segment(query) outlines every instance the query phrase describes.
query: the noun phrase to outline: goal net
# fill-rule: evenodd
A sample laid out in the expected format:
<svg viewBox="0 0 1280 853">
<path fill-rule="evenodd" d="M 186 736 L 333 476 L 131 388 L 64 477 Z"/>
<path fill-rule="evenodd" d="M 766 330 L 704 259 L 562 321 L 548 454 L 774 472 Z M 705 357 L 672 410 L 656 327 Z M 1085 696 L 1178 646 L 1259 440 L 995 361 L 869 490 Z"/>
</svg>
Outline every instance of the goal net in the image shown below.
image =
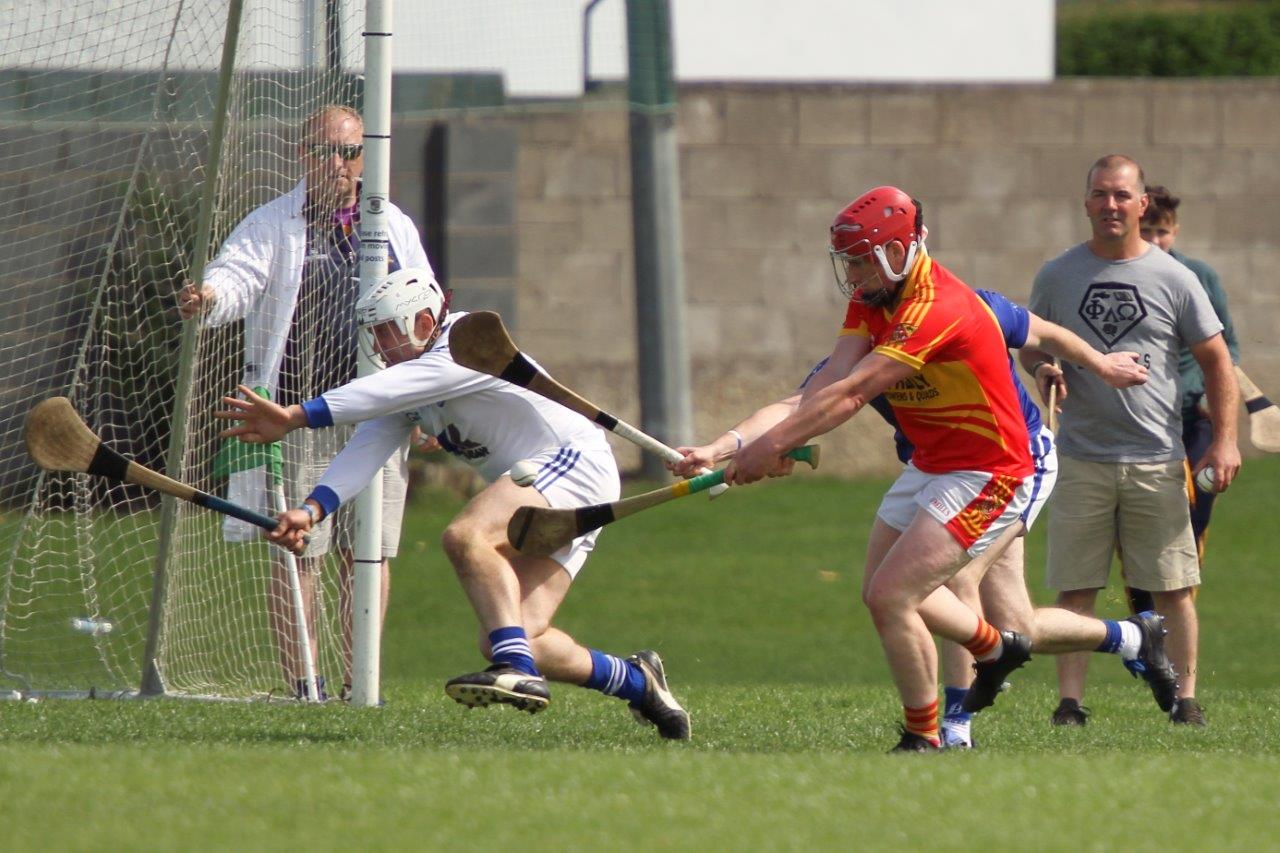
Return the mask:
<svg viewBox="0 0 1280 853">
<path fill-rule="evenodd" d="M 169 694 L 239 697 L 294 693 L 288 657 L 297 655 L 297 615 L 273 553 L 260 537 L 234 542 L 218 516 L 186 504 L 165 508 L 157 494 L 80 475 L 40 473 L 27 460 L 21 434 L 25 413 L 38 399 L 64 394 L 104 442 L 140 462 L 214 494 L 226 495 L 225 463 L 237 464 L 209 413 L 246 373 L 245 323 L 204 324 L 185 348 L 174 296 L 195 267 L 202 236 L 212 255 L 246 214 L 292 191 L 302 178 L 299 131 L 305 117 L 325 104 L 358 105 L 364 4 L 347 0 L 245 0 L 230 83 L 220 169 L 209 172 L 228 0 L 50 0 L 10 16 L 0 55 L 0 363 L 5 366 L 0 383 L 0 692 L 134 692 L 147 672 L 150 686 Z M 304 572 L 303 592 L 313 605 L 317 666 L 335 694 L 343 677 L 340 542 Z M 300 338 L 271 387 L 318 394 L 321 365 L 346 359 L 340 334 Z M 213 204 L 202 219 L 202 197 L 210 180 Z M 271 313 L 269 294 L 253 310 Z M 186 351 L 190 376 L 178 366 Z"/>
<path fill-rule="evenodd" d="M 304 173 L 303 120 L 325 105 L 362 106 L 364 0 L 244 0 L 235 50 L 225 76 L 222 67 L 231 0 L 50 0 L 11 15 L 0 48 L 0 393 L 0 695 L 160 692 L 170 695 L 240 698 L 294 694 L 300 672 L 299 619 L 277 554 L 254 531 L 230 530 L 221 516 L 138 489 L 80 475 L 42 473 L 28 461 L 21 433 L 26 413 L 40 399 L 64 394 L 94 431 L 113 448 L 176 479 L 274 515 L 273 466 L 220 439 L 211 413 L 238 382 L 265 372 L 261 385 L 285 402 L 323 392 L 347 366 L 351 342 L 342 331 L 346 307 L 306 294 L 313 260 L 335 265 L 335 228 L 307 227 L 305 245 L 290 248 L 302 295 L 261 294 L 248 309 L 199 324 L 180 321 L 175 296 L 228 244 L 247 216 L 294 193 Z M 398 124 L 420 143 L 440 123 L 498 124 L 510 146 L 521 116 L 535 122 L 553 111 L 623 107 L 622 0 L 511 4 L 494 0 L 443 0 L 429 5 L 400 1 L 396 14 L 397 66 L 403 74 L 392 95 Z M 428 233 L 431 258 L 466 308 L 484 292 L 515 293 L 514 237 L 507 271 L 494 272 L 492 202 L 515 195 L 513 173 L 490 174 L 480 164 L 516 160 L 488 138 L 465 175 L 439 183 L 451 194 L 442 209 L 406 209 Z M 350 544 L 350 523 L 338 525 L 326 556 L 302 564 L 302 597 L 310 609 L 316 670 L 335 696 L 346 676 L 344 552 Z M 300 498 L 300 470 L 321 468 L 344 434 L 320 444 L 285 444 L 283 469 L 290 504 Z M 397 156 L 393 139 L 393 167 L 425 171 L 406 146 Z M 219 274 L 234 279 L 242 257 L 231 256 Z M 459 233 L 444 239 L 445 208 Z M 227 80 L 226 109 L 218 109 L 220 80 Z M 262 355 L 280 343 L 279 366 Z M 456 145 L 465 149 L 476 137 L 461 134 Z"/>
</svg>

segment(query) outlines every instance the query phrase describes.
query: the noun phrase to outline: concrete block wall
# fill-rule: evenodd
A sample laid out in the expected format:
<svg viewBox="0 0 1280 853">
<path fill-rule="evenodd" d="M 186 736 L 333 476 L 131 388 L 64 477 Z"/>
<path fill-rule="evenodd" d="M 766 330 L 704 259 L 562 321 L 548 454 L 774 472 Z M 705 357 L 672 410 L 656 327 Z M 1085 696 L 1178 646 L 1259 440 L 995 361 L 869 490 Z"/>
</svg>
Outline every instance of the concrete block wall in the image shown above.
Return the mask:
<svg viewBox="0 0 1280 853">
<path fill-rule="evenodd" d="M 1280 397 L 1280 289 L 1272 282 L 1280 257 L 1280 80 L 1069 80 L 1022 86 L 689 85 L 681 87 L 678 119 L 687 315 L 692 365 L 695 439 L 708 439 L 764 402 L 786 396 L 830 347 L 844 312 L 826 253 L 827 226 L 840 207 L 870 185 L 896 182 L 924 201 L 932 252 L 970 283 L 1025 299 L 1038 266 L 1089 234 L 1082 206 L 1086 168 L 1101 154 L 1122 151 L 1144 163 L 1150 181 L 1165 183 L 1183 198 L 1181 249 L 1216 266 L 1228 291 L 1248 370 L 1263 387 Z M 430 172 L 430 141 L 441 120 L 402 115 L 394 124 L 392 198 L 442 243 L 459 307 L 501 307 L 522 346 L 565 382 L 625 419 L 639 421 L 627 112 L 616 102 L 558 111 L 549 107 L 447 120 L 450 154 L 440 178 Z M 26 164 L 33 128 L 5 128 L 0 137 L 13 151 L 0 173 L 12 233 L 0 276 L 41 258 L 56 279 L 72 261 L 62 233 L 80 233 L 105 212 L 84 210 L 85 190 L 127 177 L 115 162 L 86 169 L 85 151 L 132 150 L 133 127 L 90 124 L 41 131 L 40 146 L 59 152 L 56 182 Z M 866 413 L 828 437 L 824 468 L 840 473 L 889 472 L 895 467 L 883 423 Z M 68 199 L 68 218 L 57 235 L 26 221 L 24 210 L 36 191 Z M 182 144 L 183 156 L 157 166 L 160 174 L 190 174 L 200 146 Z M 431 192 L 446 193 L 445 222 L 429 222 Z M 638 453 L 620 444 L 624 465 L 635 467 Z M 0 317 L 0 337 L 19 332 Z"/>
<path fill-rule="evenodd" d="M 1280 257 L 1280 80 L 1070 80 L 1027 86 L 947 86 L 688 85 L 680 88 L 679 127 L 688 330 L 693 358 L 695 438 L 708 438 L 767 400 L 787 395 L 814 362 L 828 352 L 844 311 L 825 251 L 827 224 L 842 205 L 871 185 L 895 182 L 923 200 L 933 254 L 972 285 L 993 288 L 1024 301 L 1039 265 L 1089 235 L 1082 204 L 1086 169 L 1101 154 L 1122 151 L 1143 163 L 1150 181 L 1167 184 L 1183 198 L 1181 249 L 1214 265 L 1223 276 L 1244 350 L 1244 364 L 1263 387 L 1280 396 L 1280 350 L 1273 333 L 1280 319 L 1280 291 L 1269 276 Z M 624 111 L 584 111 L 496 119 L 518 134 L 516 189 L 518 342 L 565 381 L 626 419 L 638 419 L 627 127 Z M 868 412 L 828 437 L 824 467 L 841 473 L 888 472 L 895 467 L 884 426 Z"/>
</svg>

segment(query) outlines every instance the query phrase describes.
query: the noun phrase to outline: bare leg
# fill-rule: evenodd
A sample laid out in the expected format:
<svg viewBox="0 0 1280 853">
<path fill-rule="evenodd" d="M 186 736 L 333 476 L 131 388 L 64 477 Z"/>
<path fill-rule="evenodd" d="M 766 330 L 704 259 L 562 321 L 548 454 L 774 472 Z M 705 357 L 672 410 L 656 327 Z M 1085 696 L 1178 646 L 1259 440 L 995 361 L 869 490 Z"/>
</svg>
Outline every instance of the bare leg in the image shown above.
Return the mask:
<svg viewBox="0 0 1280 853">
<path fill-rule="evenodd" d="M 483 633 L 487 634 L 500 627 L 523 625 L 521 582 L 511 561 L 518 555 L 507 542 L 506 525 L 515 510 L 524 505 L 547 506 L 546 501 L 536 489 L 519 487 L 503 476 L 474 497 L 445 530 L 443 537 L 444 549 L 475 612 Z"/>
<path fill-rule="evenodd" d="M 1078 653 L 1060 654 L 1057 658 L 1057 666 L 1060 698 L 1083 699 L 1088 666 L 1090 655 L 1087 651 Z M 1059 592 L 1056 604 L 1065 611 L 1090 617 L 1094 616 L 1098 589 L 1083 589 Z"/>
<path fill-rule="evenodd" d="M 1165 617 L 1165 624 L 1168 632 L 1165 642 L 1167 655 L 1176 668 L 1180 684 L 1178 698 L 1194 697 L 1196 693 L 1196 675 L 1198 640 L 1198 619 L 1195 607 L 1194 596 L 1195 586 L 1179 590 L 1153 593 L 1158 612 Z"/>
<path fill-rule="evenodd" d="M 878 632 L 904 707 L 923 707 L 937 701 L 937 654 L 929 628 L 936 624 L 939 633 L 961 641 L 967 640 L 977 629 L 978 617 L 941 586 L 964 562 L 965 552 L 945 528 L 922 510 L 877 566 L 868 566 L 869 579 L 865 586 L 865 598 Z M 922 608 L 926 597 L 931 598 L 933 619 L 927 627 Z M 964 613 L 968 618 L 968 634 L 962 626 Z M 877 518 L 876 527 L 884 524 Z"/>
<path fill-rule="evenodd" d="M 972 667 L 973 657 L 963 646 L 951 640 L 941 639 L 940 654 L 943 684 L 948 687 L 967 688 L 972 681 L 973 673 Z M 956 595 L 957 599 L 980 616 L 983 612 L 981 595 L 979 591 L 982 578 L 981 566 L 971 561 L 947 582 L 946 586 Z"/>
<path fill-rule="evenodd" d="M 548 679 L 580 685 L 588 680 L 592 672 L 592 663 L 589 651 L 565 632 L 552 626 L 554 615 L 567 594 L 572 582 L 569 573 L 556 561 L 543 557 L 520 557 L 514 562 L 520 579 L 523 597 L 524 626 L 532 647 L 536 664 Z"/>
<path fill-rule="evenodd" d="M 1027 636 L 1032 640 L 1034 650 L 1036 640 L 1034 612 L 1025 582 L 1024 571 L 1024 539 L 1020 537 L 1012 542 L 981 579 L 980 592 L 982 611 L 989 622 L 1003 630 L 1011 630 Z"/>
<path fill-rule="evenodd" d="M 1010 545 L 1007 552 L 992 568 L 984 579 L 981 588 L 983 606 L 990 621 L 1001 628 L 1025 634 L 1031 638 L 1033 651 L 1042 654 L 1058 654 L 1095 650 L 1106 639 L 1106 627 L 1102 621 L 1059 607 L 1033 607 L 1025 582 L 1023 542 L 1019 540 Z"/>
</svg>

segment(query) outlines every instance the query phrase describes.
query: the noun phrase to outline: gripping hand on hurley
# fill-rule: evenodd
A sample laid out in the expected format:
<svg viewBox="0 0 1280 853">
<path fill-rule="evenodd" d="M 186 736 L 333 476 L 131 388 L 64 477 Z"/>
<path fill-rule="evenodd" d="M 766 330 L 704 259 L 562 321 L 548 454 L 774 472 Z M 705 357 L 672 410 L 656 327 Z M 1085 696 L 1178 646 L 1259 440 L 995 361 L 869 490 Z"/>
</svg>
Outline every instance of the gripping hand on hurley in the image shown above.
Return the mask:
<svg viewBox="0 0 1280 853">
<path fill-rule="evenodd" d="M 268 533 L 268 539 L 275 544 L 298 555 L 302 554 L 308 543 L 308 535 L 314 523 L 318 523 L 323 516 L 323 510 L 313 501 L 307 501 L 302 507 L 287 510 L 278 516 L 278 526 Z"/>
</svg>

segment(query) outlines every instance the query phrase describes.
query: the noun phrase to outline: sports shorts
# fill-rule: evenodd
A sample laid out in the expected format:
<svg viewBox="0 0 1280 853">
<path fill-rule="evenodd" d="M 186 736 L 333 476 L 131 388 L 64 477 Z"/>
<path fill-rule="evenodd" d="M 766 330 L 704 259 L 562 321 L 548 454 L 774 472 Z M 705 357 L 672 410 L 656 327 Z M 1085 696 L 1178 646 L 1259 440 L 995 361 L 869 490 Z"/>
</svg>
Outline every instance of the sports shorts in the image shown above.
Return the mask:
<svg viewBox="0 0 1280 853">
<path fill-rule="evenodd" d="M 1085 461 L 1063 457 L 1048 523 L 1047 587 L 1061 591 L 1106 587 L 1117 542 L 1123 554 L 1126 583 L 1133 588 L 1153 591 L 1173 591 L 1200 584 L 1199 562 L 1188 509 L 1184 460 L 1154 463 L 1114 463 Z"/>
<path fill-rule="evenodd" d="M 1008 525 L 1019 521 L 1031 505 L 1034 477 L 1020 477 L 968 470 L 931 474 L 923 472 L 909 462 L 884 497 L 877 513 L 878 517 L 895 530 L 905 531 L 921 508 L 946 528 L 971 557 L 978 557 Z"/>
<path fill-rule="evenodd" d="M 1039 432 L 1031 438 L 1031 454 L 1035 470 L 1032 479 L 1032 491 L 1030 503 L 1022 516 L 1026 529 L 1029 531 L 1047 502 L 1055 486 L 1058 474 L 1058 460 L 1053 433 L 1046 427 L 1042 425 Z"/>
<path fill-rule="evenodd" d="M 528 459 L 539 467 L 539 472 L 531 487 L 538 490 L 552 508 L 573 508 L 616 501 L 620 496 L 620 480 L 615 458 L 606 444 L 600 447 L 565 446 L 548 449 Z M 594 547 L 601 530 L 597 529 L 575 539 L 571 543 L 549 556 L 562 565 L 572 578 L 576 577 Z"/>
</svg>

